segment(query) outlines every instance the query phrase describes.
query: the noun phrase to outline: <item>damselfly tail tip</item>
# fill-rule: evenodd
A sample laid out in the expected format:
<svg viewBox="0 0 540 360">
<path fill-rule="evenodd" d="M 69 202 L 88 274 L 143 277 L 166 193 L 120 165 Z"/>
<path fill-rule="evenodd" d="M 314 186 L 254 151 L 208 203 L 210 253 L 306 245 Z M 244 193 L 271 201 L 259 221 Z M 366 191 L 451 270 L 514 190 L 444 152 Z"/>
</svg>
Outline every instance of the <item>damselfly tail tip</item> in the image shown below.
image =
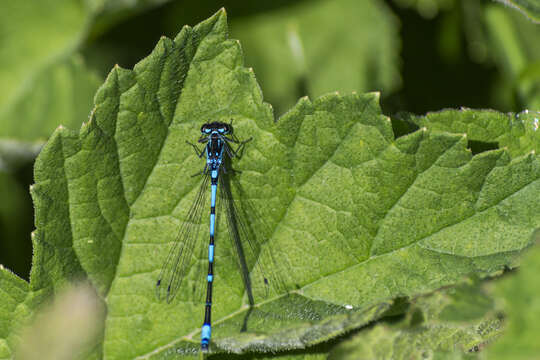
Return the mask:
<svg viewBox="0 0 540 360">
<path fill-rule="evenodd" d="M 174 296 L 171 296 L 171 287 L 169 284 L 167 288 L 166 302 L 169 303 L 171 302 Z"/>
<path fill-rule="evenodd" d="M 160 301 L 161 301 L 160 291 L 161 279 L 158 279 L 156 283 L 156 296 L 159 302 Z"/>
</svg>

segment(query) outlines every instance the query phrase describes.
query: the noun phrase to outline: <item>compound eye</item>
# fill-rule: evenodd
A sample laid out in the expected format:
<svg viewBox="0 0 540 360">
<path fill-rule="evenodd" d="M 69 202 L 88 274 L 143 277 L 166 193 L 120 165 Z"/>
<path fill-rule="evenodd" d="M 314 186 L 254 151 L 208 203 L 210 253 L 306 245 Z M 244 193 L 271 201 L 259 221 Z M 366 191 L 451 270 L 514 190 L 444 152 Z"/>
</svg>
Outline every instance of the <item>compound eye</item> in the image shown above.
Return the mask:
<svg viewBox="0 0 540 360">
<path fill-rule="evenodd" d="M 223 133 L 227 130 L 223 127 L 221 128 L 220 128 L 217 130 L 221 133 Z"/>
<path fill-rule="evenodd" d="M 201 132 L 207 134 L 209 134 L 211 132 L 211 128 L 208 127 L 207 124 L 203 125 L 201 128 Z"/>
</svg>

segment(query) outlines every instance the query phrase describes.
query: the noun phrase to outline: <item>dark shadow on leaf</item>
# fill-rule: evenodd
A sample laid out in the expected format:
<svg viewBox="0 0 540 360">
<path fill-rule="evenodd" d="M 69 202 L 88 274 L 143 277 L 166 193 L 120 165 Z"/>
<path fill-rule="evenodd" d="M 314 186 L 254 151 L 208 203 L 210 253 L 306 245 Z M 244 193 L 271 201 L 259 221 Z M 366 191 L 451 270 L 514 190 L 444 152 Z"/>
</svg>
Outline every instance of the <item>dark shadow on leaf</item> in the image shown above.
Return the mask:
<svg viewBox="0 0 540 360">
<path fill-rule="evenodd" d="M 394 299 L 393 303 L 390 308 L 383 313 L 381 317 L 381 321 L 388 323 L 395 323 L 400 321 L 404 318 L 405 314 L 410 308 L 410 303 L 409 298 L 405 297 L 399 297 Z"/>
<path fill-rule="evenodd" d="M 409 113 L 404 112 L 400 112 L 391 117 L 391 122 L 394 135 L 396 139 L 414 132 L 418 130 L 419 126 L 414 123 L 411 119 L 414 115 Z"/>
<path fill-rule="evenodd" d="M 499 144 L 496 142 L 484 142 L 480 141 L 470 140 L 468 142 L 467 148 L 471 150 L 472 154 L 475 155 L 484 152 L 499 149 Z"/>
</svg>

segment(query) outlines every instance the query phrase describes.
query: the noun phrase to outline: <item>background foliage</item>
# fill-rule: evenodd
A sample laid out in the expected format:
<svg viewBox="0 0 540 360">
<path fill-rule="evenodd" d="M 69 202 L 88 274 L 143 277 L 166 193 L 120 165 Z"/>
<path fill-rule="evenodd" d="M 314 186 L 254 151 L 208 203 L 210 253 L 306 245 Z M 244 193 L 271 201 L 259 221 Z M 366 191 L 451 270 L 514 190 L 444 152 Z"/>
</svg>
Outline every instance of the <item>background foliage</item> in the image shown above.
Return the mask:
<svg viewBox="0 0 540 360">
<path fill-rule="evenodd" d="M 40 148 L 59 125 L 76 131 L 87 120 L 94 102 L 93 96 L 115 64 L 129 68 L 149 54 L 163 34 L 173 39 L 184 24 L 194 25 L 207 18 L 223 5 L 227 8 L 230 36 L 241 41 L 246 66 L 252 66 L 266 101 L 274 107 L 274 116 L 279 117 L 306 94 L 312 99 L 329 92 L 358 93 L 381 90 L 382 113 L 392 117 L 394 133 L 398 136 L 424 126 L 453 133 L 466 133 L 471 140 L 467 145 L 474 153 L 505 146 L 513 157 L 538 150 L 537 113 L 540 109 L 540 27 L 533 21 L 539 19 L 538 3 L 532 0 L 504 1 L 507 6 L 488 0 L 401 0 L 387 1 L 317 0 L 260 2 L 211 0 L 200 4 L 196 2 L 155 0 L 141 1 L 38 1 L 20 2 L 3 2 L 0 6 L 0 203 L 0 263 L 24 279 L 29 277 L 32 251 L 33 209 L 28 189 L 33 182 L 33 161 Z M 517 275 L 511 274 L 498 286 L 475 278 L 453 290 L 446 290 L 416 298 L 419 306 L 410 305 L 398 318 L 379 323 L 367 331 L 312 348 L 299 358 L 339 358 L 354 354 L 391 353 L 415 353 L 406 346 L 418 342 L 429 346 L 417 355 L 457 356 L 455 350 L 480 350 L 499 334 L 501 319 L 507 313 L 521 320 L 509 323 L 508 337 L 483 355 L 512 351 L 511 336 L 522 340 L 523 358 L 533 358 L 536 349 L 525 350 L 533 343 L 519 333 L 534 334 L 535 323 L 527 322 L 528 314 L 538 313 L 532 289 L 522 285 L 534 277 L 532 270 L 525 270 Z M 456 315 L 472 302 L 476 310 L 457 326 L 442 322 L 442 312 L 455 301 Z M 472 112 L 452 110 L 426 115 L 429 111 L 463 107 L 493 109 L 499 112 Z M 515 112 L 529 125 L 522 130 L 512 125 L 517 115 L 499 113 Z M 531 254 L 525 263 L 532 269 L 539 263 L 537 255 Z M 478 128 L 473 116 L 485 116 L 484 127 Z M 483 323 L 489 330 L 471 335 Z M 423 320 L 421 329 L 415 327 L 419 315 Z M 24 288 L 24 284 L 15 281 L 13 288 Z"/>
</svg>

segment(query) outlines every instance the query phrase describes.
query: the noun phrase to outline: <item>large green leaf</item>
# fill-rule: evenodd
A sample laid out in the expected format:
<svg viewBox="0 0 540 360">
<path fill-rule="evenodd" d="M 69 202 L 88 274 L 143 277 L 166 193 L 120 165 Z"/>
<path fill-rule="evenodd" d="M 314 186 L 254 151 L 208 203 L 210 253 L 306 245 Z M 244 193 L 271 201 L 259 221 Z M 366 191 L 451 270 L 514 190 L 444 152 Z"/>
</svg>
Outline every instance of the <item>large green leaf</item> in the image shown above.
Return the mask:
<svg viewBox="0 0 540 360">
<path fill-rule="evenodd" d="M 328 358 L 332 360 L 345 359 L 368 359 L 372 360 L 381 359 L 415 359 L 438 358 L 459 359 L 472 358 L 469 353 L 473 351 L 477 351 L 500 334 L 502 327 L 502 315 L 492 299 L 479 287 L 472 284 L 463 284 L 457 287 L 446 289 L 413 300 L 409 309 L 405 314 L 404 319 L 396 324 L 389 324 L 381 323 L 371 328 L 360 331 L 357 335 L 335 347 Z"/>
<path fill-rule="evenodd" d="M 300 96 L 308 95 L 315 97 L 331 91 L 349 92 L 354 91 L 364 92 L 376 89 L 389 93 L 400 86 L 398 22 L 383 1 L 375 0 L 356 1 L 352 0 L 318 0 L 296 4 L 256 16 L 237 19 L 231 26 L 233 37 L 240 39 L 245 49 L 246 63 L 253 67 L 262 86 L 266 99 L 272 103 L 280 114 L 290 108 Z"/>
<path fill-rule="evenodd" d="M 223 225 L 217 235 L 212 351 L 282 351 L 315 345 L 382 316 L 396 297 L 415 296 L 454 283 L 471 273 L 481 277 L 515 265 L 521 250 L 529 245 L 531 231 L 540 225 L 540 206 L 535 196 L 540 189 L 540 159 L 532 153 L 512 159 L 503 149 L 474 156 L 467 150 L 466 136 L 421 130 L 394 140 L 390 119 L 381 114 L 377 94 L 328 95 L 313 101 L 304 98 L 276 123 L 270 106 L 264 102 L 253 72 L 244 67 L 239 42 L 227 38 L 226 14 L 222 11 L 194 28 L 185 27 L 174 40 L 162 38 L 151 55 L 129 71 L 116 66 L 96 95 L 94 112 L 78 133 L 59 127 L 40 153 L 35 168 L 36 185 L 31 189 L 37 213 L 33 265 L 28 300 L 56 293 L 66 281 L 78 277 L 88 278 L 108 305 L 102 345 L 95 353 L 108 358 L 164 358 L 196 352 L 204 305 L 190 295 L 189 287 L 200 282 L 193 269 L 175 301 L 167 305 L 156 300 L 154 286 L 162 263 L 201 181 L 192 175 L 204 167 L 185 140 L 196 141 L 202 122 L 234 119 L 235 132 L 239 138 L 253 137 L 235 168 L 243 172 L 235 174 L 243 190 L 239 203 L 248 200 L 258 212 L 246 214 L 256 233 L 269 234 L 256 261 L 270 265 L 270 249 L 274 249 L 275 269 L 291 292 L 278 288 L 266 295 L 263 288 L 254 283 L 255 309 L 249 310 L 243 284 Z M 208 242 L 203 230 L 200 234 L 200 244 Z M 11 319 L 12 328 L 23 320 Z M 204 263 L 204 258 L 193 259 L 194 264 Z M 263 227 L 255 217 L 266 219 Z M 206 216 L 201 227 L 207 229 Z"/>
<path fill-rule="evenodd" d="M 540 22 L 540 0 L 496 0 L 518 10 L 535 22 Z"/>
</svg>

